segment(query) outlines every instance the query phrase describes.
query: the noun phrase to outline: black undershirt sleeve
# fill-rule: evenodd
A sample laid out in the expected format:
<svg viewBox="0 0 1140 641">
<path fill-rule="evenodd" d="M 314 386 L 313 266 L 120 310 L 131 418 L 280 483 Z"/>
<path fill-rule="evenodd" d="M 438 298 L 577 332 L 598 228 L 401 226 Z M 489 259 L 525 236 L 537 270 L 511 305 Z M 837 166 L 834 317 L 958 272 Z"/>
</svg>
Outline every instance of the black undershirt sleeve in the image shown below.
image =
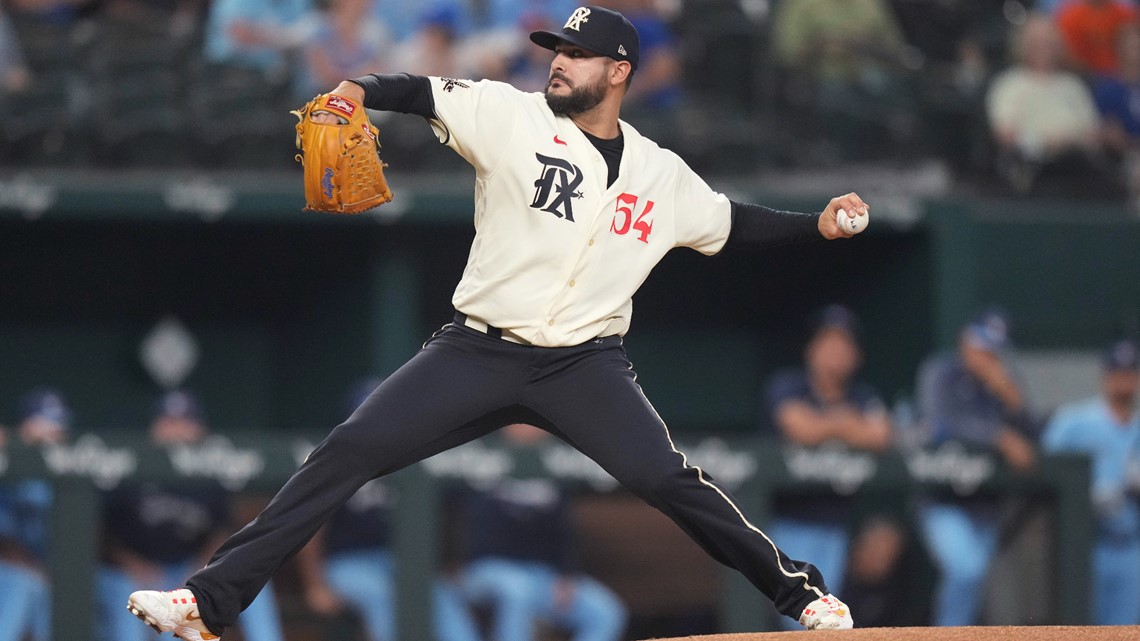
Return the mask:
<svg viewBox="0 0 1140 641">
<path fill-rule="evenodd" d="M 758 205 L 730 201 L 732 220 L 730 234 L 725 247 L 770 247 L 823 239 L 818 228 L 818 214 L 811 214 L 776 210 Z"/>
<path fill-rule="evenodd" d="M 363 88 L 365 92 L 364 106 L 369 109 L 398 112 L 418 115 L 428 118 L 435 118 L 434 103 L 430 81 L 427 77 L 402 73 L 398 74 L 371 74 L 350 80 Z"/>
</svg>

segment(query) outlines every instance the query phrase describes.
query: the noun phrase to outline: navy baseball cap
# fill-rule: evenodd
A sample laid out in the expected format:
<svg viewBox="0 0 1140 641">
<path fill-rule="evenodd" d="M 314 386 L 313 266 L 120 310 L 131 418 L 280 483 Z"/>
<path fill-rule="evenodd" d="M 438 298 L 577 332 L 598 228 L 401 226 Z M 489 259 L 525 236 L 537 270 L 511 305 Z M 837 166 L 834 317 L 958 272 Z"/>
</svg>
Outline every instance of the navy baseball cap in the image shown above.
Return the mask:
<svg viewBox="0 0 1140 641">
<path fill-rule="evenodd" d="M 1135 371 L 1140 370 L 1140 349 L 1135 341 L 1125 339 L 1116 341 L 1105 350 L 1102 361 L 1105 371 L 1117 371 L 1128 370 Z"/>
<path fill-rule="evenodd" d="M 20 420 L 25 421 L 34 418 L 41 418 L 56 425 L 61 429 L 66 429 L 70 424 L 72 415 L 62 395 L 57 390 L 50 388 L 38 388 L 31 391 L 22 398 Z"/>
<path fill-rule="evenodd" d="M 530 33 L 531 41 L 543 48 L 554 50 L 559 43 L 564 41 L 618 61 L 628 61 L 633 71 L 637 69 L 639 57 L 639 37 L 636 29 L 629 20 L 620 13 L 606 8 L 595 6 L 585 6 L 575 9 L 559 32 L 541 30 Z"/>
<path fill-rule="evenodd" d="M 192 393 L 185 391 L 170 391 L 163 395 L 159 400 L 155 409 L 156 416 L 161 417 L 180 419 L 202 422 L 205 418 L 202 408 L 196 397 Z"/>
<path fill-rule="evenodd" d="M 1008 317 L 1003 310 L 992 308 L 980 313 L 967 324 L 964 330 L 966 340 L 973 346 L 994 353 L 1002 351 L 1010 345 L 1009 332 L 1009 322 Z"/>
<path fill-rule="evenodd" d="M 858 338 L 860 327 L 857 315 L 849 308 L 840 304 L 830 304 L 818 311 L 815 316 L 812 328 L 813 337 L 826 330 L 837 329 L 845 332 L 853 339 Z"/>
</svg>

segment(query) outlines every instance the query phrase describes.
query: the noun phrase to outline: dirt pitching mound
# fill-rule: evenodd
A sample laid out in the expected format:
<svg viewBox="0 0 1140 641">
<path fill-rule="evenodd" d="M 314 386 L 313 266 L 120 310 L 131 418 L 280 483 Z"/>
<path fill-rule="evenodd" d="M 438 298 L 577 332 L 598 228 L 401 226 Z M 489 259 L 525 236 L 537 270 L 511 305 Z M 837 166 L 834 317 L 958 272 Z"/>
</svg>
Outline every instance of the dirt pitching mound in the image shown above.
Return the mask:
<svg viewBox="0 0 1140 641">
<path fill-rule="evenodd" d="M 834 631 L 747 633 L 679 637 L 667 641 L 1086 641 L 1140 641 L 1140 626 L 980 626 L 939 628 L 927 627 L 893 628 L 866 628 L 843 631 Z"/>
</svg>

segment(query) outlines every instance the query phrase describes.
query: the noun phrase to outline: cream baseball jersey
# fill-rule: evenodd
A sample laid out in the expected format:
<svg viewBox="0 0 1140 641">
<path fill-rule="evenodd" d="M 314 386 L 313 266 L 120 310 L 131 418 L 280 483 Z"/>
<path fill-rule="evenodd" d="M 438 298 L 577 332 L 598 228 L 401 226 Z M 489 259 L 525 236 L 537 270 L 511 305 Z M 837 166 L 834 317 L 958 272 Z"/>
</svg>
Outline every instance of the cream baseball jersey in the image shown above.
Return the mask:
<svg viewBox="0 0 1140 641">
<path fill-rule="evenodd" d="M 626 122 L 620 122 L 625 144 L 616 181 L 608 188 L 606 161 L 570 118 L 554 116 L 541 93 L 524 93 L 505 83 L 431 77 L 436 118 L 431 124 L 442 141 L 475 167 L 474 222 L 476 233 L 464 273 L 453 297 L 454 308 L 529 343 L 547 347 L 572 346 L 600 336 L 626 333 L 630 325 L 633 295 L 665 253 L 675 247 L 688 247 L 710 255 L 722 249 L 732 227 L 730 199 L 713 190 L 676 155 L 642 136 Z"/>
</svg>

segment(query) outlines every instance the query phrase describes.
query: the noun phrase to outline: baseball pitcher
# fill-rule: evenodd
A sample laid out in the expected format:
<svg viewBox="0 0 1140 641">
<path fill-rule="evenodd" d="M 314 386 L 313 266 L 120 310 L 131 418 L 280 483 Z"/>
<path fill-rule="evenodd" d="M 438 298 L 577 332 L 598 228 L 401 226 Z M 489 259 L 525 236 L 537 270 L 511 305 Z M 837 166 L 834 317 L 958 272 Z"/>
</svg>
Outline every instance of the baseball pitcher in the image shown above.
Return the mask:
<svg viewBox="0 0 1140 641">
<path fill-rule="evenodd" d="M 622 14 L 593 5 L 577 8 L 559 31 L 532 32 L 531 41 L 553 52 L 548 85 L 543 93 L 523 93 L 504 83 L 406 75 L 373 75 L 343 82 L 331 92 L 351 105 L 422 115 L 441 140 L 476 169 L 473 220 L 476 232 L 465 270 L 453 295 L 454 319 L 434 334 L 416 355 L 378 386 L 345 422 L 334 428 L 257 518 L 223 544 L 206 567 L 173 592 L 141 591 L 130 595 L 128 609 L 158 631 L 171 631 L 187 641 L 216 639 L 260 591 L 281 563 L 313 536 L 327 518 L 364 483 L 515 422 L 543 427 L 589 456 L 628 489 L 670 517 L 712 557 L 746 576 L 780 611 L 810 629 L 852 627 L 852 616 L 812 564 L 788 558 L 743 512 L 728 491 L 675 447 L 670 432 L 639 386 L 622 342 L 632 317 L 632 296 L 663 256 L 674 247 L 687 247 L 712 256 L 728 245 L 764 246 L 852 236 L 837 223 L 836 215 L 867 217 L 868 206 L 854 193 L 832 199 L 820 214 L 800 214 L 735 202 L 712 189 L 675 154 L 656 145 L 619 117 L 622 101 L 639 65 L 639 42 L 636 30 Z M 319 110 L 306 116 L 316 124 L 340 123 L 345 117 Z"/>
</svg>

